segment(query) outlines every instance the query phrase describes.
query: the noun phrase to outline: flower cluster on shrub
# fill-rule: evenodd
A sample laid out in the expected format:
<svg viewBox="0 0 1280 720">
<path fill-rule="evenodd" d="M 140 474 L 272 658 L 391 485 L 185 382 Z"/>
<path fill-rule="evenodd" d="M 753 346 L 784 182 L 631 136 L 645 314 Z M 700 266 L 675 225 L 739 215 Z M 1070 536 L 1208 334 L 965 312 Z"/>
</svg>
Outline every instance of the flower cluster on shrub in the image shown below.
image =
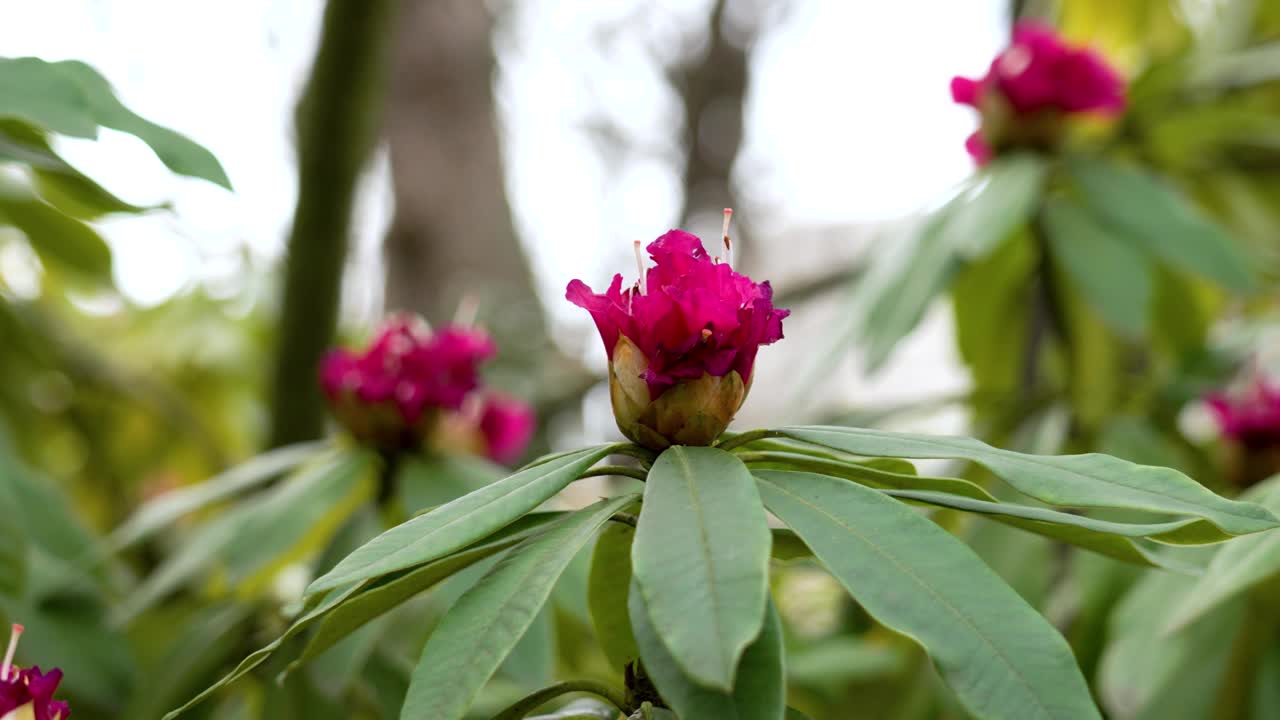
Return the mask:
<svg viewBox="0 0 1280 720">
<path fill-rule="evenodd" d="M 448 326 L 433 332 L 422 320 L 404 315 L 391 318 L 362 352 L 335 348 L 321 361 L 320 382 L 334 414 L 348 431 L 361 441 L 383 449 L 405 449 L 459 443 L 504 464 L 517 461 L 531 438 L 535 424 L 534 412 L 527 404 L 482 387 L 480 365 L 494 356 L 497 347 L 488 335 L 477 328 Z"/>
</svg>

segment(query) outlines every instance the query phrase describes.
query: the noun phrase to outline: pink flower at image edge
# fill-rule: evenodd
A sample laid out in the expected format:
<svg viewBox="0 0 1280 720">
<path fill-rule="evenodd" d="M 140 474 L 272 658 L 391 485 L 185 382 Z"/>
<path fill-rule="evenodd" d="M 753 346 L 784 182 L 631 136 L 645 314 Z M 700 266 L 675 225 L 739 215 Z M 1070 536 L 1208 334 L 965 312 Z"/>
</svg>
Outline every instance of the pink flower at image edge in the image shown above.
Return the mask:
<svg viewBox="0 0 1280 720">
<path fill-rule="evenodd" d="M 1259 380 L 1249 391 L 1238 396 L 1229 395 L 1225 393 L 1215 393 L 1205 397 L 1205 402 L 1213 413 L 1223 435 L 1252 450 L 1280 447 L 1280 388 Z"/>
<path fill-rule="evenodd" d="M 997 92 L 1007 103 L 1016 117 L 1024 117 L 1043 112 L 1117 114 L 1125 108 L 1125 82 L 1100 54 L 1088 48 L 1068 46 L 1053 28 L 1037 23 L 1024 21 L 1015 26 L 1011 45 L 994 59 L 986 75 L 978 80 L 957 76 L 952 79 L 950 88 L 953 101 L 983 111 L 986 93 Z M 966 148 L 978 164 L 985 164 L 991 158 L 991 149 L 986 139 L 976 132 L 966 143 Z"/>
<path fill-rule="evenodd" d="M 18 668 L 12 661 L 18 640 L 24 630 L 22 626 L 14 623 L 7 649 L 0 667 L 0 717 L 31 703 L 34 720 L 64 720 L 71 715 L 68 703 L 52 699 L 62 678 L 62 671 L 55 668 L 44 674 L 38 666 Z"/>
</svg>

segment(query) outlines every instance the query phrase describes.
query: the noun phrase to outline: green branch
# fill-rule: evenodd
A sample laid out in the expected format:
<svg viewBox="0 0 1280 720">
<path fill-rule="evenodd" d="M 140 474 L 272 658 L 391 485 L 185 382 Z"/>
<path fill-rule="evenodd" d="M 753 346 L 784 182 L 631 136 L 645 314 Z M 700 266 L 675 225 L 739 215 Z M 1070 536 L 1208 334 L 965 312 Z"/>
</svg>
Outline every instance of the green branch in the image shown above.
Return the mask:
<svg viewBox="0 0 1280 720">
<path fill-rule="evenodd" d="M 317 364 L 323 352 L 333 341 L 340 302 L 342 276 L 357 182 L 372 148 L 380 125 L 396 0 L 328 0 L 313 70 L 297 109 L 299 191 L 288 247 L 272 392 L 272 425 L 269 442 L 272 448 L 321 436 L 324 418 L 323 402 L 317 383 Z"/>
</svg>

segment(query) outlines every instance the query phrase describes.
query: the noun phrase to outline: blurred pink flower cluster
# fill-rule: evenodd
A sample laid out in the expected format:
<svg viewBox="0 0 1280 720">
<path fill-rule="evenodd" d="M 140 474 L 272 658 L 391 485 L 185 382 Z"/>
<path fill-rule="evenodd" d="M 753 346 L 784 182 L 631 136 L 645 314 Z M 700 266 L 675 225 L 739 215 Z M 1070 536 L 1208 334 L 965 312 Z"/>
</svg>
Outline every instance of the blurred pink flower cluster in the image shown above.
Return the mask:
<svg viewBox="0 0 1280 720">
<path fill-rule="evenodd" d="M 1205 401 L 1215 417 L 1223 435 L 1249 450 L 1256 451 L 1280 447 L 1280 389 L 1263 378 L 1255 380 L 1248 390 L 1242 393 L 1215 393 L 1206 397 Z"/>
<path fill-rule="evenodd" d="M 535 423 L 534 411 L 524 402 L 481 388 L 480 365 L 494 356 L 497 347 L 488 335 L 479 329 L 450 325 L 434 332 L 420 319 L 399 315 L 388 320 L 368 347 L 358 353 L 345 349 L 333 349 L 320 363 L 320 381 L 334 414 L 357 439 L 379 447 L 409 449 L 430 442 L 436 428 L 445 423 L 452 429 L 447 435 L 452 441 L 471 434 L 477 442 L 468 442 L 495 461 L 506 464 L 518 460 L 531 438 Z"/>
<path fill-rule="evenodd" d="M 1021 22 L 1014 28 L 1012 45 L 994 59 L 986 76 L 976 79 L 955 76 L 950 84 L 954 102 L 972 106 L 983 114 L 983 127 L 968 138 L 966 148 L 978 164 L 985 164 L 1001 147 L 1023 144 L 1041 144 L 1055 140 L 1062 116 L 1089 113 L 1111 115 L 1121 113 L 1125 106 L 1125 84 L 1119 74 L 1097 53 L 1089 49 L 1070 46 L 1051 28 L 1033 22 Z"/>
</svg>

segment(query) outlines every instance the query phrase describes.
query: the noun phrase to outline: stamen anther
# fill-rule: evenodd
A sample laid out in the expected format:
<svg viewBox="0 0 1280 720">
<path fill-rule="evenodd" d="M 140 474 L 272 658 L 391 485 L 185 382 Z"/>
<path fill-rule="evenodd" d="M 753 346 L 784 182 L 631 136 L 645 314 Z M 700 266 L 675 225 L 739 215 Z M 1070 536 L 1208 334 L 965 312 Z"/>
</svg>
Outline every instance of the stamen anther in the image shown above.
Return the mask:
<svg viewBox="0 0 1280 720">
<path fill-rule="evenodd" d="M 11 628 L 11 634 L 8 646 L 2 662 L 0 665 L 0 681 L 7 680 L 13 663 L 13 660 L 20 637 L 24 630 L 24 626 L 20 624 L 14 623 Z"/>
<path fill-rule="evenodd" d="M 637 240 L 632 242 L 639 275 L 639 285 L 641 294 L 647 294 L 647 281 L 645 269 L 641 247 L 642 245 L 641 241 Z"/>
<path fill-rule="evenodd" d="M 474 325 L 478 314 L 479 306 L 479 302 L 474 294 L 468 293 L 460 299 L 456 309 L 453 321 L 454 324 L 461 327 L 470 327 Z"/>
<path fill-rule="evenodd" d="M 730 238 L 729 231 L 733 210 L 730 208 L 725 208 L 723 212 L 722 237 L 723 243 L 725 250 L 724 262 L 732 267 L 732 243 Z"/>
</svg>

